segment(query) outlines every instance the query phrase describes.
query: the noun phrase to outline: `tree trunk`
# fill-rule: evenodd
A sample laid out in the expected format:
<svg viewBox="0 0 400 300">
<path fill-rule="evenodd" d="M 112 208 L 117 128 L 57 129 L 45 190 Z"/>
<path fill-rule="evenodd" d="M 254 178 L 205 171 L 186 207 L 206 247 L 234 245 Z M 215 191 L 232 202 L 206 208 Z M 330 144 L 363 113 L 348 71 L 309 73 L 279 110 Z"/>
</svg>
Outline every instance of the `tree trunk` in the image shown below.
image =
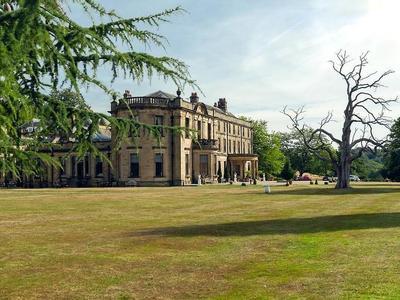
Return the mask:
<svg viewBox="0 0 400 300">
<path fill-rule="evenodd" d="M 342 160 L 340 161 L 338 166 L 337 167 L 337 176 L 338 178 L 335 189 L 345 189 L 350 187 L 349 182 L 350 169 L 351 165 L 347 159 Z"/>
<path fill-rule="evenodd" d="M 340 154 L 336 169 L 337 169 L 337 175 L 338 179 L 335 189 L 345 189 L 350 187 L 349 182 L 351 181 L 349 180 L 351 165 L 351 153 L 350 138 L 351 132 L 350 128 L 349 123 L 351 119 L 351 114 L 346 109 L 345 114 L 345 121 L 343 129 L 342 139 L 342 143 L 338 150 Z"/>
</svg>

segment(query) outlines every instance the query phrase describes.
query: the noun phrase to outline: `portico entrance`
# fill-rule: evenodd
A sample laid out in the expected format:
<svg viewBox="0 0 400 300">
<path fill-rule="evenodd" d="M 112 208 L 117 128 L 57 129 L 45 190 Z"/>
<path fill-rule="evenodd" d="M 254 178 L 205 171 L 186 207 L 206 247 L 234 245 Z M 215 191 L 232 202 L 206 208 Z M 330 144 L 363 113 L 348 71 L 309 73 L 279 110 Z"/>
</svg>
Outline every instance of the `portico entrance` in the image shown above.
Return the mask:
<svg viewBox="0 0 400 300">
<path fill-rule="evenodd" d="M 253 179 L 258 177 L 258 156 L 254 154 L 228 154 L 228 163 L 231 179 L 233 179 L 235 174 L 238 180 L 244 180 L 249 178 L 253 178 Z"/>
</svg>

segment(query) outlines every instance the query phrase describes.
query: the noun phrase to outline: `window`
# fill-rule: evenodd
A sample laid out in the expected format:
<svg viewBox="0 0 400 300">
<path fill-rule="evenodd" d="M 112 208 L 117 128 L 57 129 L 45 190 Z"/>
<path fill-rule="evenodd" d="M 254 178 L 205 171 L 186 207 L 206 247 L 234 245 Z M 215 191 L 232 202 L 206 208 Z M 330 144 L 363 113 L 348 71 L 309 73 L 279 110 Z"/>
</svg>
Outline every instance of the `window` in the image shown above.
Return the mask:
<svg viewBox="0 0 400 300">
<path fill-rule="evenodd" d="M 229 140 L 229 153 L 231 153 L 232 149 L 232 142 L 233 141 Z"/>
<path fill-rule="evenodd" d="M 236 143 L 237 142 L 233 141 L 233 153 L 236 153 Z"/>
<path fill-rule="evenodd" d="M 210 123 L 208 123 L 208 139 L 211 139 L 212 137 L 212 128 Z"/>
<path fill-rule="evenodd" d="M 237 149 L 238 153 L 241 153 L 240 147 L 240 143 L 238 140 L 237 145 Z"/>
<path fill-rule="evenodd" d="M 185 175 L 188 176 L 190 175 L 189 162 L 189 154 L 185 154 Z"/>
<path fill-rule="evenodd" d="M 137 153 L 134 153 L 130 154 L 130 177 L 139 177 L 139 156 Z"/>
<path fill-rule="evenodd" d="M 218 138 L 218 150 L 221 151 L 221 140 L 222 139 Z"/>
<path fill-rule="evenodd" d="M 160 115 L 156 115 L 158 116 L 155 116 L 155 125 L 159 126 L 163 126 L 164 124 L 164 117 Z M 164 136 L 164 132 L 162 127 L 158 128 L 159 131 L 161 136 Z"/>
<path fill-rule="evenodd" d="M 163 177 L 163 154 L 156 154 L 155 157 L 155 176 L 158 177 Z"/>
<path fill-rule="evenodd" d="M 84 177 L 84 161 L 79 159 L 77 162 L 76 166 L 77 172 L 76 170 L 77 178 L 79 179 L 83 179 Z"/>
<path fill-rule="evenodd" d="M 190 119 L 191 118 L 187 117 L 185 119 L 185 129 L 186 127 L 185 136 L 186 138 L 190 138 L 190 130 L 189 132 L 190 126 Z"/>
<path fill-rule="evenodd" d="M 223 139 L 223 151 L 226 152 L 227 152 L 226 141 L 227 140 Z"/>
<path fill-rule="evenodd" d="M 65 161 L 66 162 L 64 158 L 62 157 L 59 158 L 60 166 L 60 176 L 61 176 L 65 175 L 66 169 L 66 165 Z"/>
<path fill-rule="evenodd" d="M 231 132 L 231 124 L 229 122 L 228 127 L 229 135 Z"/>
<path fill-rule="evenodd" d="M 88 176 L 86 177 L 90 176 L 89 160 L 89 156 L 85 156 L 84 162 L 85 166 L 85 176 Z"/>
<path fill-rule="evenodd" d="M 201 154 L 200 157 L 200 174 L 203 176 L 207 176 L 208 174 L 208 155 Z"/>
<path fill-rule="evenodd" d="M 221 123 L 222 122 L 218 121 L 218 130 L 220 133 L 221 129 Z"/>
<path fill-rule="evenodd" d="M 73 156 L 71 158 L 71 176 L 74 177 L 76 176 L 76 158 L 77 157 Z"/>
<path fill-rule="evenodd" d="M 96 157 L 95 170 L 95 176 L 98 177 L 102 176 L 103 174 L 103 163 L 100 157 L 98 156 Z"/>
<path fill-rule="evenodd" d="M 233 133 L 235 136 L 236 132 L 236 127 L 237 126 L 233 125 Z"/>
<path fill-rule="evenodd" d="M 198 139 L 201 139 L 202 123 L 201 120 L 198 120 L 197 123 L 198 137 Z"/>
<path fill-rule="evenodd" d="M 242 146 L 242 152 L 245 153 L 246 153 L 245 141 L 244 143 L 243 141 Z"/>
</svg>

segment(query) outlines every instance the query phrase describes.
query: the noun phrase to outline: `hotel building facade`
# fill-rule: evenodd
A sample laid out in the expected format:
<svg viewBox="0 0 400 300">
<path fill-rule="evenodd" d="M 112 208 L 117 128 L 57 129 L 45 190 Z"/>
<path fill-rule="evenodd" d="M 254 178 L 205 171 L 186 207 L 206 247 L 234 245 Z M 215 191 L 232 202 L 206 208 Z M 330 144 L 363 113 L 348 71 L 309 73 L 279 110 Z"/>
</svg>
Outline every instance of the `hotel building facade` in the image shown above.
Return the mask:
<svg viewBox="0 0 400 300">
<path fill-rule="evenodd" d="M 160 91 L 144 96 L 135 97 L 131 95 L 129 91 L 125 91 L 124 99 L 112 102 L 110 112 L 114 117 L 129 118 L 134 118 L 141 123 L 184 128 L 188 130 L 178 134 L 166 129 L 160 129 L 160 140 L 156 139 L 144 130 L 140 130 L 134 137 L 126 137 L 117 147 L 115 127 L 110 129 L 105 128 L 94 137 L 93 141 L 97 147 L 112 163 L 112 167 L 100 158 L 89 154 L 80 160 L 73 154 L 66 155 L 71 148 L 72 144 L 66 144 L 51 153 L 60 160 L 63 168 L 48 167 L 42 176 L 29 179 L 29 186 L 140 186 L 178 186 L 196 183 L 200 180 L 204 183 L 216 183 L 220 177 L 241 180 L 258 177 L 258 157 L 253 152 L 253 133 L 249 122 L 239 118 L 228 112 L 226 98 L 221 98 L 212 107 L 200 101 L 197 93 L 192 93 L 189 99 L 183 99 L 179 91 L 174 95 Z"/>
</svg>

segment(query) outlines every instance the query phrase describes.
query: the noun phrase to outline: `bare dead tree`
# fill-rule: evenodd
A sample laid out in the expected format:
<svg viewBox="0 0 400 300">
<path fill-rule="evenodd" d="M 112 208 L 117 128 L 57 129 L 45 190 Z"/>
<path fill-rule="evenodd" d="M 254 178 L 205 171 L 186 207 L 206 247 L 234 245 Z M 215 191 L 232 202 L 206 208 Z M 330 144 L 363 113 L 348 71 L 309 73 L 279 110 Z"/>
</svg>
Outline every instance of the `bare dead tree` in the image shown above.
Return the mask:
<svg viewBox="0 0 400 300">
<path fill-rule="evenodd" d="M 297 109 L 292 109 L 284 108 L 283 113 L 290 118 L 293 127 L 302 135 L 304 142 L 308 149 L 324 160 L 329 160 L 333 165 L 336 170 L 338 178 L 336 188 L 340 189 L 349 187 L 349 179 L 351 166 L 352 162 L 358 158 L 365 152 L 370 151 L 374 151 L 385 146 L 387 139 L 378 139 L 374 133 L 374 129 L 378 126 L 384 126 L 388 129 L 392 120 L 385 115 L 389 110 L 390 104 L 397 101 L 397 97 L 393 99 L 386 99 L 375 95 L 377 89 L 384 86 L 380 83 L 385 77 L 395 72 L 390 70 L 384 72 L 378 75 L 378 72 L 365 73 L 365 69 L 368 63 L 367 57 L 368 52 L 362 54 L 356 63 L 351 66 L 351 61 L 346 51 L 341 50 L 336 55 L 336 59 L 330 62 L 334 71 L 339 74 L 346 84 L 346 106 L 344 112 L 344 117 L 341 137 L 336 137 L 326 129 L 326 126 L 333 121 L 333 115 L 330 111 L 326 117 L 322 119 L 317 129 L 312 130 L 311 136 L 306 137 L 305 130 L 310 128 L 303 123 L 304 117 L 304 107 Z M 328 154 L 329 159 L 317 154 L 324 150 Z M 328 142 L 323 138 L 329 138 Z"/>
</svg>

